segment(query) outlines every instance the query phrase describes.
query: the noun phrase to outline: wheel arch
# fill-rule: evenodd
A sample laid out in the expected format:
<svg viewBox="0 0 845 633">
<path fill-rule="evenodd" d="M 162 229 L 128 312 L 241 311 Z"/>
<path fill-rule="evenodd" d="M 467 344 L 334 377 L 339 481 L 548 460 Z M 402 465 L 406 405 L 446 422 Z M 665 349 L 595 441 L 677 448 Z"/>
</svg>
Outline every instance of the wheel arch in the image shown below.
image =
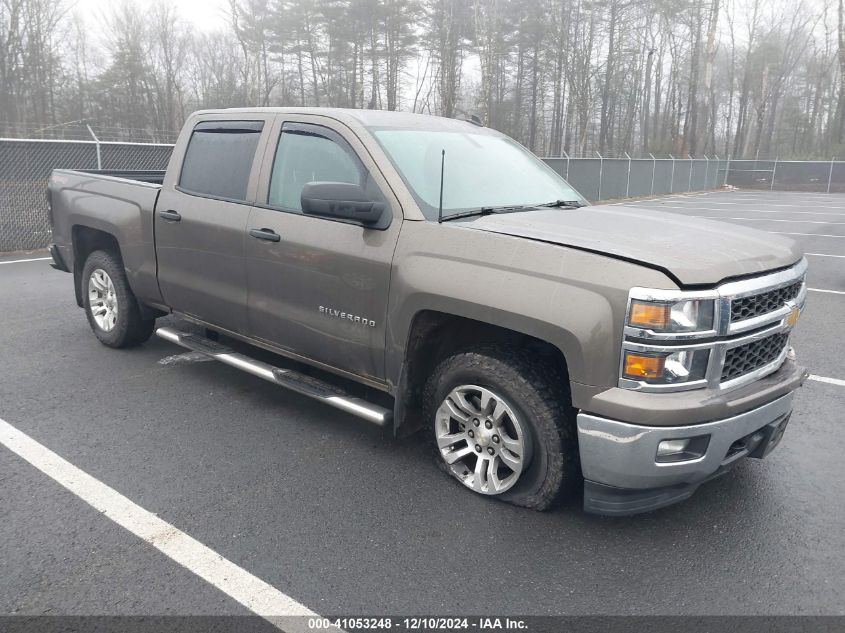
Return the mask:
<svg viewBox="0 0 845 633">
<path fill-rule="evenodd" d="M 416 312 L 410 322 L 402 355 L 401 368 L 396 392 L 394 418 L 394 432 L 398 435 L 406 435 L 422 427 L 424 423 L 421 415 L 423 394 L 427 378 L 441 361 L 453 354 L 491 344 L 528 348 L 559 371 L 566 381 L 570 380 L 570 359 L 560 345 L 550 342 L 547 337 L 542 335 L 543 328 L 541 323 L 534 327 L 516 328 L 450 311 L 443 311 L 426 308 Z M 580 345 L 570 333 L 559 332 L 560 335 L 570 334 L 569 352 L 580 359 Z"/>
<path fill-rule="evenodd" d="M 134 285 L 135 279 L 125 268 L 124 258 L 118 237 L 109 231 L 80 224 L 74 224 L 71 229 L 74 285 L 76 302 L 79 307 L 84 307 L 81 284 L 81 277 L 85 262 L 92 252 L 103 250 L 111 252 L 117 256 L 127 275 L 127 282 L 133 292 L 137 295 Z M 144 318 L 151 319 L 163 316 L 165 312 L 147 305 L 139 301 L 139 308 Z"/>
<path fill-rule="evenodd" d="M 85 262 L 92 252 L 99 250 L 106 250 L 112 252 L 122 261 L 122 256 L 118 240 L 114 235 L 106 231 L 88 226 L 76 224 L 72 228 L 71 232 L 72 238 L 73 272 L 77 306 L 84 307 L 81 286 L 81 278 Z"/>
</svg>

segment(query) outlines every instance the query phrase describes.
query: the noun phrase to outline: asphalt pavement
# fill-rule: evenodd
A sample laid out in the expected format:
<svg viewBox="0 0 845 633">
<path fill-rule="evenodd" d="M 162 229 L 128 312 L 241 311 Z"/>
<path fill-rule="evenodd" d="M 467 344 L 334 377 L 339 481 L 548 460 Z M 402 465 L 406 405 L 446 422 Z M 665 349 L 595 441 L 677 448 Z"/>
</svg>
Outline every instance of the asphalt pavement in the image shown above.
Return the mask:
<svg viewBox="0 0 845 633">
<path fill-rule="evenodd" d="M 74 301 L 71 276 L 51 269 L 41 255 L 0 257 L 0 417 L 81 470 L 296 601 L 321 614 L 845 614 L 845 459 L 845 359 L 845 195 L 784 193 L 716 192 L 625 202 L 688 215 L 705 216 L 793 235 L 810 254 L 808 304 L 792 340 L 800 358 L 820 380 L 809 380 L 797 395 L 794 414 L 782 444 L 766 461 L 747 461 L 729 474 L 703 486 L 689 501 L 650 514 L 616 519 L 585 515 L 575 503 L 549 513 L 536 513 L 475 496 L 441 473 L 420 438 L 394 439 L 362 421 L 215 362 L 204 362 L 157 338 L 134 350 L 115 351 L 98 344 Z M 69 492 L 14 453 L 0 446 L 0 614 L 244 614 L 247 608 Z"/>
</svg>

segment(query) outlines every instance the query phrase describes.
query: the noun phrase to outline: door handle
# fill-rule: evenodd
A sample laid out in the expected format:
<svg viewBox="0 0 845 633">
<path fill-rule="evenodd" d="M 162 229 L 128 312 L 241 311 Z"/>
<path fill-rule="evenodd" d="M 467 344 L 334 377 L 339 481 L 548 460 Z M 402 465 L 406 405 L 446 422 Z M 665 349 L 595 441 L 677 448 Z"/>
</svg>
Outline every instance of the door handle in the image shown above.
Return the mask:
<svg viewBox="0 0 845 633">
<path fill-rule="evenodd" d="M 261 229 L 249 229 L 249 235 L 255 238 L 268 241 L 275 242 L 279 242 L 281 238 L 279 235 L 270 229 L 263 228 Z"/>
<path fill-rule="evenodd" d="M 159 216 L 163 219 L 167 221 L 173 222 L 177 222 L 181 220 L 181 215 L 177 212 L 172 210 L 163 211 L 159 212 Z"/>
</svg>

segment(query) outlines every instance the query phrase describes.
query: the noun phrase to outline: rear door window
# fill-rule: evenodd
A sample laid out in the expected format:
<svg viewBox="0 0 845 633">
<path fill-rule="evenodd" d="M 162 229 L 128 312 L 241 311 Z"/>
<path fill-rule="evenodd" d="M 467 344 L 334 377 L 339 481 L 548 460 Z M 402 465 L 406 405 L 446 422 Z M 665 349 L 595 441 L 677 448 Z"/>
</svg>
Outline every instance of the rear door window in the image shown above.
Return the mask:
<svg viewBox="0 0 845 633">
<path fill-rule="evenodd" d="M 262 121 L 206 121 L 198 124 L 194 129 L 186 151 L 179 182 L 179 189 L 189 193 L 235 201 L 245 201 L 250 176 L 263 125 Z"/>
</svg>

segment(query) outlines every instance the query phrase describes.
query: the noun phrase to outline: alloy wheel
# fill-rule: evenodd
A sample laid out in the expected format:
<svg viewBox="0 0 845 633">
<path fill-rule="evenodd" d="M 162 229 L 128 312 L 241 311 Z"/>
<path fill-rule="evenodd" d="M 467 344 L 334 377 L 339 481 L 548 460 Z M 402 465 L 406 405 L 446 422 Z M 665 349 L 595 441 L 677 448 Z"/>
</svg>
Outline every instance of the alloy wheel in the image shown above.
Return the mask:
<svg viewBox="0 0 845 633">
<path fill-rule="evenodd" d="M 104 270 L 97 268 L 91 274 L 88 281 L 88 291 L 90 311 L 95 322 L 99 328 L 106 332 L 110 332 L 115 327 L 118 316 L 118 304 L 114 285 L 109 275 Z"/>
<path fill-rule="evenodd" d="M 453 475 L 467 487 L 482 494 L 493 495 L 501 494 L 514 486 L 530 460 L 530 438 L 524 425 L 504 398 L 487 388 L 474 385 L 461 385 L 453 389 L 446 397 L 436 412 L 435 429 L 437 445 L 441 455 Z"/>
</svg>

